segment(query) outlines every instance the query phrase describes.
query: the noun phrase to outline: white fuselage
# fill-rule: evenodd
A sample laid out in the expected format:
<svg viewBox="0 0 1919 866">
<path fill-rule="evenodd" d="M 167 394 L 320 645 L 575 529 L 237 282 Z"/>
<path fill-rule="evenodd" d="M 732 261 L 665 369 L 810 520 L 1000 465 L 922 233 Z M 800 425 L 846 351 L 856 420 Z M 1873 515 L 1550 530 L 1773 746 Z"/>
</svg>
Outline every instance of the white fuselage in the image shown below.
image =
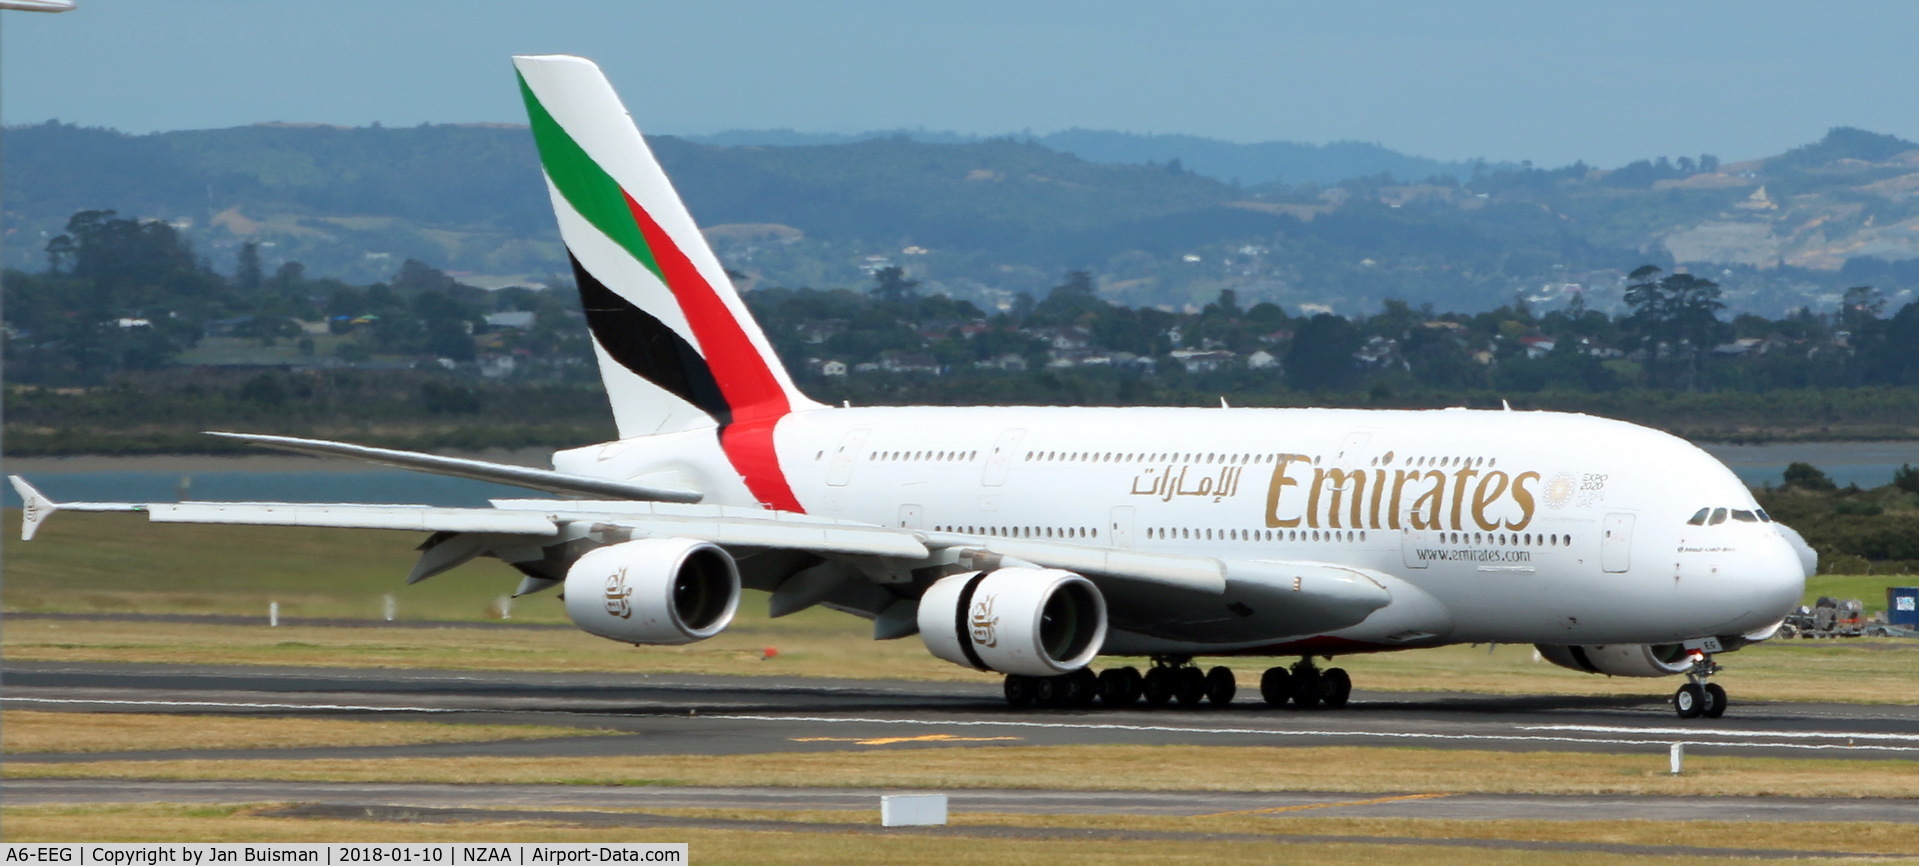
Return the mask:
<svg viewBox="0 0 1919 866">
<path fill-rule="evenodd" d="M 1289 409 L 898 407 L 817 409 L 789 414 L 776 427 L 778 460 L 796 499 L 808 513 L 920 531 L 1206 556 L 1246 570 L 1274 561 L 1350 565 L 1381 575 L 1394 600 L 1354 627 L 1304 633 L 1259 614 L 1272 600 L 1236 607 L 1234 598 L 1152 598 L 1148 610 L 1116 604 L 1111 653 L 1352 652 L 1454 643 L 1653 644 L 1753 632 L 1779 620 L 1801 597 L 1804 575 L 1793 549 L 1771 522 L 1735 520 L 1689 526 L 1702 507 L 1757 514 L 1749 490 L 1719 462 L 1685 441 L 1643 427 L 1582 415 L 1536 412 Z M 708 428 L 556 454 L 556 469 L 623 479 L 678 475 L 727 505 L 753 502 Z"/>
</svg>

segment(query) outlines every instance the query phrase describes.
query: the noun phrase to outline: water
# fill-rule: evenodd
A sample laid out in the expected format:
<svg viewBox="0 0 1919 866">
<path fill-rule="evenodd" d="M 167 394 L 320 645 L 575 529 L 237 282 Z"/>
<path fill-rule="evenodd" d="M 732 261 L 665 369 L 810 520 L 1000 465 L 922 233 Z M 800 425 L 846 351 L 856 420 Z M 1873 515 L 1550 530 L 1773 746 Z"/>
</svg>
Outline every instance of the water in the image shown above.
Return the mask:
<svg viewBox="0 0 1919 866">
<path fill-rule="evenodd" d="M 458 507 L 485 507 L 492 498 L 541 498 L 547 494 L 510 486 L 397 470 L 369 470 L 365 471 L 302 471 L 280 472 L 234 471 L 191 472 L 133 471 L 47 471 L 22 473 L 32 484 L 56 502 L 81 501 L 175 502 L 184 499 L 218 501 L 340 502 L 395 503 Z M 19 507 L 22 503 L 10 484 L 5 486 L 4 506 Z M 183 478 L 187 486 L 182 497 Z"/>
<path fill-rule="evenodd" d="M 1796 443 L 1748 445 L 1704 445 L 1705 449 L 1724 462 L 1748 485 L 1782 484 L 1784 467 L 1793 462 L 1806 462 L 1822 470 L 1840 487 L 1855 484 L 1862 488 L 1882 486 L 1891 482 L 1894 472 L 1903 464 L 1919 465 L 1919 440 L 1866 442 Z"/>
</svg>

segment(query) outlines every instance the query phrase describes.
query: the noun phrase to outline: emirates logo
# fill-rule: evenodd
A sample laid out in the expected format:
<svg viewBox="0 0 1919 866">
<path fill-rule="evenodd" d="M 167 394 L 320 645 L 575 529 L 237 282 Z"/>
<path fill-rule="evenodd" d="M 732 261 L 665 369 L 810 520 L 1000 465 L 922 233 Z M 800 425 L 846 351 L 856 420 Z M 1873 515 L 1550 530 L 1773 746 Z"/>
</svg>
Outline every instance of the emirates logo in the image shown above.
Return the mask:
<svg viewBox="0 0 1919 866">
<path fill-rule="evenodd" d="M 996 628 L 1000 618 L 993 615 L 993 606 L 997 596 L 988 595 L 983 599 L 975 602 L 970 611 L 970 631 L 972 640 L 981 646 L 993 649 L 997 644 Z"/>
<path fill-rule="evenodd" d="M 622 567 L 616 572 L 610 575 L 606 580 L 604 601 L 609 615 L 624 619 L 630 619 L 632 612 L 631 602 L 632 588 L 627 584 L 626 568 Z"/>
</svg>

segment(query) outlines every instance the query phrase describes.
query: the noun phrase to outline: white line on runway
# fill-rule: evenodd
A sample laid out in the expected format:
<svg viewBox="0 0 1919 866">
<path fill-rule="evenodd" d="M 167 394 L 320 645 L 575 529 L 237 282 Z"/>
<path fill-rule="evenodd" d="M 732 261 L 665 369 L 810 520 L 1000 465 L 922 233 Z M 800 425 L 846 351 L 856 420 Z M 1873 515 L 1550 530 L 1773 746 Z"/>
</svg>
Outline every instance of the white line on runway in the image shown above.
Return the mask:
<svg viewBox="0 0 1919 866">
<path fill-rule="evenodd" d="M 520 712 L 512 710 L 476 710 L 453 708 L 441 708 L 312 704 L 292 704 L 236 702 L 138 700 L 102 699 L 69 699 L 18 697 L 7 697 L 1 700 L 10 703 L 78 704 L 183 707 L 312 710 L 373 711 L 382 712 L 451 713 L 498 712 Z"/>
<path fill-rule="evenodd" d="M 1590 737 L 1337 730 L 1300 730 L 1245 728 L 1210 728 L 1152 725 L 985 720 L 885 719 L 881 718 L 715 714 L 698 718 L 727 721 L 854 723 L 932 727 L 981 727 L 1170 733 L 1208 735 L 1253 735 L 1283 737 L 1340 737 L 1415 740 L 1566 743 L 1579 744 L 1669 746 L 1671 739 L 1614 739 Z M 588 711 L 544 710 L 496 710 L 461 708 L 229 702 L 5 697 L 4 702 L 21 703 L 296 710 L 433 713 L 499 713 L 585 716 L 610 714 Z M 1908 752 L 1919 753 L 1919 746 L 1720 741 L 1709 745 L 1732 748 Z M 1592 725 L 1593 732 L 1653 734 L 1676 731 L 1686 735 L 1710 733 L 1712 729 L 1659 728 L 1645 729 L 1620 728 L 1604 729 Z M 1755 737 L 1787 737 L 1769 732 L 1737 732 Z M 1835 738 L 1857 736 L 1836 733 Z M 1580 726 L 1559 726 L 1579 730 Z"/>
<path fill-rule="evenodd" d="M 1473 741 L 1584 743 L 1588 744 L 1670 746 L 1671 740 L 1613 739 L 1525 735 L 1471 734 L 1449 734 L 1410 732 L 1263 729 L 1243 728 L 1201 728 L 1149 725 L 1037 722 L 984 720 L 940 720 L 742 715 L 715 715 L 702 717 L 717 720 L 792 722 L 827 722 L 959 727 L 1014 727 L 1046 729 L 1174 733 L 1320 737 L 1347 737 Z M 1714 742 L 1715 747 L 1912 752 L 1919 753 L 1919 747 L 1866 745 L 1742 742 Z"/>
<path fill-rule="evenodd" d="M 1919 743 L 1919 735 L 1910 734 L 1746 730 L 1706 728 L 1634 728 L 1618 726 L 1572 725 L 1544 725 L 1540 726 L 1521 726 L 1520 730 L 1607 733 L 1622 733 L 1648 735 L 1672 734 L 1700 737 L 1767 737 L 1813 739 L 1859 739 L 1907 741 Z"/>
</svg>

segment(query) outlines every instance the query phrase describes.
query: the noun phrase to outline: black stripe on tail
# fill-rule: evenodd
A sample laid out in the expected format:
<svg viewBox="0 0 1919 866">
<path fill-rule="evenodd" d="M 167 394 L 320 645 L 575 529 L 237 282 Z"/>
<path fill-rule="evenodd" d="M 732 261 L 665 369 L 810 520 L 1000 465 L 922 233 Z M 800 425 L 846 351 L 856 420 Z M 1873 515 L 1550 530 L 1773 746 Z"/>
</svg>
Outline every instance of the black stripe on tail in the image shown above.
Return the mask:
<svg viewBox="0 0 1919 866">
<path fill-rule="evenodd" d="M 732 421 L 732 412 L 708 364 L 694 346 L 664 323 L 602 284 L 568 251 L 587 322 L 594 339 L 622 367 L 710 414 L 722 428 Z"/>
</svg>

